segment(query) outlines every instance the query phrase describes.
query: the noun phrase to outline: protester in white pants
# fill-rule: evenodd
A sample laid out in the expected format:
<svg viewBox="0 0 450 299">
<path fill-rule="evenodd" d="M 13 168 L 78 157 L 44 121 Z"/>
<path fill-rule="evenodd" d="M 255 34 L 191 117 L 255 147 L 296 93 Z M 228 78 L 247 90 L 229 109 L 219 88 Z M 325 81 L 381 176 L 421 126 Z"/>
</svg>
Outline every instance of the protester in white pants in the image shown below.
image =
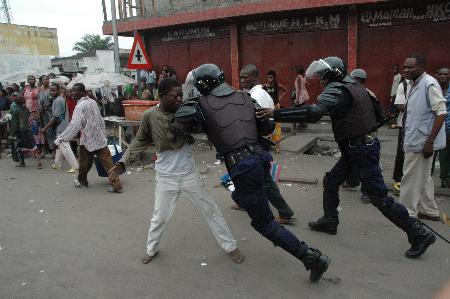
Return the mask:
<svg viewBox="0 0 450 299">
<path fill-rule="evenodd" d="M 399 202 L 403 204 L 407 209 L 411 217 L 418 217 L 423 218 L 425 215 L 432 218 L 439 219 L 440 212 L 434 198 L 434 183 L 430 174 L 431 172 L 432 158 L 425 159 L 422 153 L 405 152 L 405 156 L 402 181 L 402 185 Z"/>
<path fill-rule="evenodd" d="M 45 127 L 44 126 L 41 130 L 42 134 L 46 132 L 50 129 L 55 130 L 58 136 L 65 130 L 69 123 L 69 114 L 66 103 L 64 97 L 60 96 L 60 86 L 54 82 L 50 87 L 50 94 L 53 100 L 52 109 L 52 118 Z M 54 169 L 60 169 L 62 164 L 62 158 L 64 157 L 67 161 L 71 167 L 68 172 L 71 173 L 78 171 L 79 166 L 74 154 L 71 149 L 69 142 L 60 142 L 56 150 Z"/>
<path fill-rule="evenodd" d="M 187 197 L 196 209 L 202 213 L 219 244 L 225 252 L 231 252 L 237 248 L 237 242 L 233 237 L 217 205 L 204 188 L 204 184 L 200 177 L 198 169 L 194 165 L 194 169 L 189 173 L 182 176 L 177 175 L 173 176 L 156 174 L 155 195 L 155 206 L 148 234 L 147 249 L 148 256 L 154 256 L 158 252 L 159 242 L 164 231 L 173 214 L 177 202 L 181 193 Z M 180 150 L 186 154 L 191 146 L 187 145 L 185 149 Z"/>
<path fill-rule="evenodd" d="M 233 237 L 218 206 L 205 190 L 193 157 L 191 145 L 194 141 L 192 136 L 175 132 L 170 125 L 174 117 L 174 113 L 181 106 L 182 94 L 181 84 L 172 78 L 165 78 L 159 83 L 158 90 L 161 104 L 146 111 L 142 117 L 139 130 L 135 138 L 128 148 L 123 157 L 110 171 L 110 179 L 116 180 L 119 175 L 125 171 L 125 167 L 134 162 L 139 155 L 153 143 L 156 149 L 157 159 L 155 163 L 156 176 L 155 193 L 155 206 L 148 234 L 147 249 L 145 256 L 141 259 L 142 263 L 147 264 L 158 254 L 160 239 L 173 214 L 177 202 L 181 193 L 189 199 L 196 209 L 201 211 L 214 235 L 222 249 L 229 254 L 234 262 L 239 263 L 244 262 L 244 257 L 237 247 L 237 242 Z"/>
<path fill-rule="evenodd" d="M 60 169 L 62 166 L 62 162 L 63 158 L 66 159 L 67 163 L 69 164 L 71 168 L 67 171 L 70 173 L 76 172 L 79 168 L 79 165 L 77 160 L 70 146 L 70 142 L 60 142 L 57 149 L 56 150 L 55 159 L 55 163 L 54 165 L 56 169 Z"/>
<path fill-rule="evenodd" d="M 422 55 L 414 54 L 405 60 L 404 67 L 405 78 L 409 80 L 409 91 L 407 95 L 404 119 L 404 142 L 403 147 L 405 155 L 399 202 L 407 208 L 410 217 L 436 221 L 440 221 L 440 212 L 434 200 L 434 185 L 431 175 L 431 169 L 434 152 L 446 147 L 445 127 L 443 125 L 446 113 L 446 101 L 443 97 L 441 88 L 436 79 L 425 73 L 425 59 Z"/>
</svg>

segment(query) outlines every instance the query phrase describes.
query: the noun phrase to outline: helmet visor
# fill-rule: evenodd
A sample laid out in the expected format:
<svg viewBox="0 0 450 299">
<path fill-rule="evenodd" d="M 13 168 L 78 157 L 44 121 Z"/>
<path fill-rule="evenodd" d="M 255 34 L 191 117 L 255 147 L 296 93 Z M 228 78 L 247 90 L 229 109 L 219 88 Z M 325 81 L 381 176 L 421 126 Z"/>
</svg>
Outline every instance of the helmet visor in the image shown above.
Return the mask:
<svg viewBox="0 0 450 299">
<path fill-rule="evenodd" d="M 325 61 L 322 59 L 314 61 L 313 61 L 307 69 L 305 75 L 306 78 L 311 79 L 319 79 L 326 73 L 331 70 L 332 70 L 331 66 Z"/>
</svg>

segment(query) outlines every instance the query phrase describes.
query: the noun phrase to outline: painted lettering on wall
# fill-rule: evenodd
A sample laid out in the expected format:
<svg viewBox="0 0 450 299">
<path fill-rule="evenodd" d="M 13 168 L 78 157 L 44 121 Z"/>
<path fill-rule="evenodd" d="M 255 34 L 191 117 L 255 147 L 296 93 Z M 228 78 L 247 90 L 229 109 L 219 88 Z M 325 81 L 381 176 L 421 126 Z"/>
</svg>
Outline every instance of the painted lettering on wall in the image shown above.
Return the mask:
<svg viewBox="0 0 450 299">
<path fill-rule="evenodd" d="M 450 1 L 446 2 L 438 3 L 422 3 L 416 7 L 400 8 L 369 10 L 363 11 L 360 15 L 360 20 L 361 24 L 371 27 L 390 26 L 398 24 L 421 22 L 427 22 L 450 21 Z"/>
<path fill-rule="evenodd" d="M 211 30 L 209 26 L 204 26 L 202 27 L 184 28 L 173 30 L 168 31 L 163 34 L 162 39 L 162 41 L 167 42 L 172 41 L 191 40 L 208 38 L 212 38 L 216 36 L 216 32 Z"/>
<path fill-rule="evenodd" d="M 265 20 L 253 22 L 248 23 L 244 25 L 243 29 L 248 32 L 286 32 L 295 31 L 322 30 L 337 29 L 341 28 L 346 25 L 343 24 L 341 14 L 329 14 L 331 15 L 310 16 L 306 16 L 290 18 L 279 19 Z"/>
</svg>

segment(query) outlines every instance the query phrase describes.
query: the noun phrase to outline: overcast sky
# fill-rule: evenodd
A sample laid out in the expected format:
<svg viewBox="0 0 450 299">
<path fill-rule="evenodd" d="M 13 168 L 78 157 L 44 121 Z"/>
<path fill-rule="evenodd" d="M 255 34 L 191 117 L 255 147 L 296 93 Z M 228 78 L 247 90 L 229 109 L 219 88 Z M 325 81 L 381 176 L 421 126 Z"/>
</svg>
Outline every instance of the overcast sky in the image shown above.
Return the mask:
<svg viewBox="0 0 450 299">
<path fill-rule="evenodd" d="M 102 34 L 103 14 L 101 0 L 41 0 L 37 1 L 29 0 L 9 0 L 14 24 L 55 28 L 57 28 L 58 40 L 60 56 L 68 56 L 76 53 L 72 50 L 74 44 L 81 39 L 84 34 Z M 119 38 L 119 44 L 120 48 L 131 48 L 132 44 L 132 38 Z M 109 3 L 111 1 L 105 0 Z"/>
</svg>

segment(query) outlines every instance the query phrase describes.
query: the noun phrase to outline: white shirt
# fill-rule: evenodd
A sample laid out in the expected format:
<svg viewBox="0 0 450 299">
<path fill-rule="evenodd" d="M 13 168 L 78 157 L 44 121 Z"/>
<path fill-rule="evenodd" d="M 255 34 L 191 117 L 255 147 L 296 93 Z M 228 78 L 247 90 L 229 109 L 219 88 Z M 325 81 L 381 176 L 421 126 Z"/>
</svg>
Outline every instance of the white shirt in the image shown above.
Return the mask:
<svg viewBox="0 0 450 299">
<path fill-rule="evenodd" d="M 253 99 L 255 99 L 259 105 L 263 108 L 270 108 L 274 109 L 275 108 L 273 100 L 271 96 L 263 89 L 261 84 L 257 85 L 256 84 L 253 88 L 248 91 Z"/>
<path fill-rule="evenodd" d="M 156 172 L 160 175 L 184 175 L 190 173 L 195 167 L 195 162 L 193 158 L 192 150 L 192 145 L 187 144 L 179 149 L 175 150 L 169 150 L 161 152 L 156 152 L 157 159 L 155 162 L 155 168 Z"/>
<path fill-rule="evenodd" d="M 401 74 L 399 73 L 393 77 L 393 81 L 390 95 L 391 97 L 396 96 L 397 88 L 398 90 L 398 85 L 400 84 L 401 80 Z"/>
<path fill-rule="evenodd" d="M 395 98 L 394 105 L 406 105 L 406 95 L 407 94 L 409 94 L 411 87 L 410 83 L 409 85 L 409 80 L 406 80 L 407 84 L 406 88 L 406 94 L 405 94 L 404 84 L 402 83 L 399 84 L 397 90 L 396 96 Z M 403 119 L 404 113 L 405 112 L 401 111 L 397 119 L 397 125 L 398 127 L 402 127 L 403 125 Z"/>
</svg>

